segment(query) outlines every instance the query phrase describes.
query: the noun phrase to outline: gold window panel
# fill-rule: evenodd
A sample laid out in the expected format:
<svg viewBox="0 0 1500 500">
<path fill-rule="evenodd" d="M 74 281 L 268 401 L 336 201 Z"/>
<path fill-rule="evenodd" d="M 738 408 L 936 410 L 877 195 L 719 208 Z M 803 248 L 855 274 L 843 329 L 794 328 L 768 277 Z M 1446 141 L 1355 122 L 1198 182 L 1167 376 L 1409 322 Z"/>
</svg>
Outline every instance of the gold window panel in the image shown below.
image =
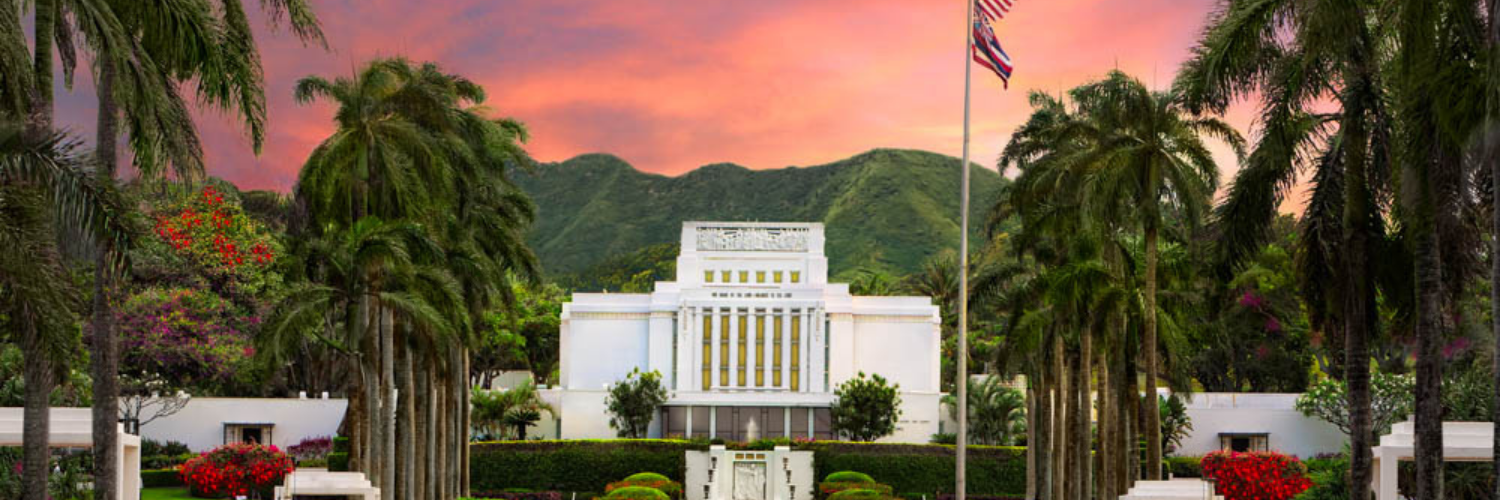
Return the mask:
<svg viewBox="0 0 1500 500">
<path fill-rule="evenodd" d="M 774 271 L 772 274 L 773 279 L 773 283 L 782 283 L 783 277 L 783 271 Z"/>
<path fill-rule="evenodd" d="M 796 270 L 790 272 L 790 279 L 792 283 L 800 283 L 800 278 L 801 274 L 800 271 L 794 271 Z"/>
<path fill-rule="evenodd" d="M 739 283 L 749 283 L 749 272 L 745 270 L 741 270 L 739 273 Z"/>
<path fill-rule="evenodd" d="M 782 352 L 783 338 L 783 319 L 779 314 L 773 316 L 772 323 L 773 340 L 772 361 L 772 386 L 777 387 L 782 387 L 782 370 L 783 356 Z"/>
<path fill-rule="evenodd" d="M 755 320 L 755 359 L 756 363 L 755 378 L 755 387 L 765 387 L 765 363 L 766 359 L 765 354 L 766 345 L 765 324 L 765 318 L 763 314 L 757 314 Z"/>
<path fill-rule="evenodd" d="M 731 316 L 727 311 L 721 315 L 721 321 L 720 344 L 721 350 L 719 371 L 720 369 L 720 386 L 726 386 L 730 385 L 729 364 L 731 352 L 730 351 L 730 338 Z"/>
<path fill-rule="evenodd" d="M 727 270 L 723 270 L 721 273 L 721 282 L 726 283 L 731 282 L 731 271 Z"/>
<path fill-rule="evenodd" d="M 766 272 L 762 270 L 756 272 L 756 283 L 765 283 L 766 279 Z"/>
<path fill-rule="evenodd" d="M 747 340 L 748 334 L 748 314 L 743 314 L 738 316 L 738 340 L 737 359 L 738 363 L 736 369 L 737 385 L 743 387 L 747 385 L 747 378 L 746 369 L 748 350 Z"/>
<path fill-rule="evenodd" d="M 712 367 L 712 344 L 713 340 L 712 335 L 713 331 L 712 324 L 712 312 L 706 309 L 703 316 L 702 337 L 702 369 L 701 386 L 702 390 L 706 391 L 710 389 L 712 381 L 711 371 Z"/>
<path fill-rule="evenodd" d="M 791 323 L 790 325 L 791 359 L 787 362 L 791 363 L 790 370 L 790 391 L 797 392 L 800 388 L 800 380 L 801 350 L 800 346 L 801 332 L 801 319 L 794 310 L 794 315 L 790 318 Z"/>
<path fill-rule="evenodd" d="M 714 272 L 710 270 L 704 272 L 704 281 L 707 283 L 712 283 L 714 280 Z"/>
</svg>

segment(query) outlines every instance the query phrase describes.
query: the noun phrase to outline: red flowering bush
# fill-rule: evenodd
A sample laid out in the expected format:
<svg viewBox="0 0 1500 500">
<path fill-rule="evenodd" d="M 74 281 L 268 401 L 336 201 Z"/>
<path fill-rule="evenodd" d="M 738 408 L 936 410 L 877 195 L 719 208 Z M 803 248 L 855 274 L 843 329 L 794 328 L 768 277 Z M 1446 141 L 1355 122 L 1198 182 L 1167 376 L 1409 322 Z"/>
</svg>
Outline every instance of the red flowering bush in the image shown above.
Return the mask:
<svg viewBox="0 0 1500 500">
<path fill-rule="evenodd" d="M 237 199 L 225 195 L 213 186 L 206 186 L 198 193 L 190 195 L 169 195 L 165 201 L 154 203 L 150 213 L 156 238 L 147 240 L 142 249 L 148 258 L 137 258 L 159 273 L 178 276 L 187 280 L 204 280 L 215 292 L 227 297 L 235 297 L 245 294 L 252 295 L 279 284 L 280 276 L 271 271 L 278 253 L 277 243 L 271 232 L 244 213 Z"/>
<path fill-rule="evenodd" d="M 1207 455 L 1201 460 L 1203 475 L 1216 481 L 1218 493 L 1228 500 L 1286 500 L 1291 499 L 1311 487 L 1312 483 L 1306 476 L 1306 468 L 1298 458 L 1274 452 L 1255 452 L 1251 453 L 1229 452 L 1215 452 Z"/>
<path fill-rule="evenodd" d="M 273 487 L 281 483 L 282 479 L 294 469 L 291 457 L 280 451 L 277 447 L 243 443 L 237 443 L 219 447 L 190 460 L 181 467 L 180 473 L 184 482 L 194 496 L 206 498 L 223 498 L 258 493 L 264 497 L 269 497 Z"/>
</svg>

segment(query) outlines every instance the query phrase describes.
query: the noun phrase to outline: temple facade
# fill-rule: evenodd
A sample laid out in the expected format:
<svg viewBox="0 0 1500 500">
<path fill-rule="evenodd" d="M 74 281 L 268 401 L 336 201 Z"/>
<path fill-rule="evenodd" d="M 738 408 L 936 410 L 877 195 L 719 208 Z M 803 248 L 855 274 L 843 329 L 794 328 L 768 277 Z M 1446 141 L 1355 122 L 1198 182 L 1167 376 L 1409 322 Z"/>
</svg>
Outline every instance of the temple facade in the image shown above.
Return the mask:
<svg viewBox="0 0 1500 500">
<path fill-rule="evenodd" d="M 614 438 L 605 402 L 608 385 L 624 379 L 634 369 L 660 372 L 671 396 L 652 426 L 652 437 L 706 437 L 740 441 L 766 437 L 834 438 L 828 417 L 836 386 L 860 373 L 878 374 L 899 385 L 903 408 L 897 432 L 885 440 L 899 442 L 925 442 L 939 430 L 940 382 L 940 313 L 929 297 L 852 297 L 847 284 L 828 282 L 822 223 L 752 223 L 684 222 L 676 281 L 656 283 L 651 294 L 576 293 L 561 311 L 559 432 L 562 438 Z"/>
</svg>

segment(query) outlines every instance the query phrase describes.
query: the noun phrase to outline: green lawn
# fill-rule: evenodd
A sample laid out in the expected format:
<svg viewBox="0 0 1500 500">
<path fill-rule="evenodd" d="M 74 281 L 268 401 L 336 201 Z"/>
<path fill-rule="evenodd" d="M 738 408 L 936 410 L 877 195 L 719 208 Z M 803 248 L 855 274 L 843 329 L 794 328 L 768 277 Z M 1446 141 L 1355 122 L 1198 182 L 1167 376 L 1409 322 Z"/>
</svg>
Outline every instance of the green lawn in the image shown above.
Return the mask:
<svg viewBox="0 0 1500 500">
<path fill-rule="evenodd" d="M 167 488 L 146 488 L 142 490 L 141 500 L 167 500 L 190 499 L 195 498 L 190 495 L 185 487 L 169 487 Z"/>
</svg>

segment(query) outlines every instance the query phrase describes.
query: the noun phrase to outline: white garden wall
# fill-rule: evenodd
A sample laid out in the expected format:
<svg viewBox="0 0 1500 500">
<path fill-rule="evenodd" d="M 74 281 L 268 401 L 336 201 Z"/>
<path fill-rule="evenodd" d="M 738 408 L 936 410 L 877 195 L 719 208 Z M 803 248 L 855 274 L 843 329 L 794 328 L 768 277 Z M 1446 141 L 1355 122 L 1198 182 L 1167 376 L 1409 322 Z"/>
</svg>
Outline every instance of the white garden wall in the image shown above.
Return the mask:
<svg viewBox="0 0 1500 500">
<path fill-rule="evenodd" d="M 347 401 L 342 399 L 254 398 L 199 398 L 195 397 L 178 413 L 155 420 L 141 427 L 142 438 L 160 441 L 177 441 L 185 444 L 194 451 L 205 451 L 225 444 L 225 424 L 265 423 L 273 425 L 270 442 L 283 449 L 298 443 L 305 438 L 336 435 L 345 413 Z"/>
<path fill-rule="evenodd" d="M 1322 453 L 1339 453 L 1347 443 L 1345 435 L 1335 427 L 1321 420 L 1304 416 L 1294 408 L 1298 394 L 1242 393 L 1200 393 L 1192 395 L 1186 409 L 1194 429 L 1183 441 L 1182 449 L 1175 454 L 1183 456 L 1198 456 L 1220 449 L 1219 434 L 1224 433 L 1266 433 L 1269 439 L 1269 449 L 1306 458 Z"/>
</svg>

